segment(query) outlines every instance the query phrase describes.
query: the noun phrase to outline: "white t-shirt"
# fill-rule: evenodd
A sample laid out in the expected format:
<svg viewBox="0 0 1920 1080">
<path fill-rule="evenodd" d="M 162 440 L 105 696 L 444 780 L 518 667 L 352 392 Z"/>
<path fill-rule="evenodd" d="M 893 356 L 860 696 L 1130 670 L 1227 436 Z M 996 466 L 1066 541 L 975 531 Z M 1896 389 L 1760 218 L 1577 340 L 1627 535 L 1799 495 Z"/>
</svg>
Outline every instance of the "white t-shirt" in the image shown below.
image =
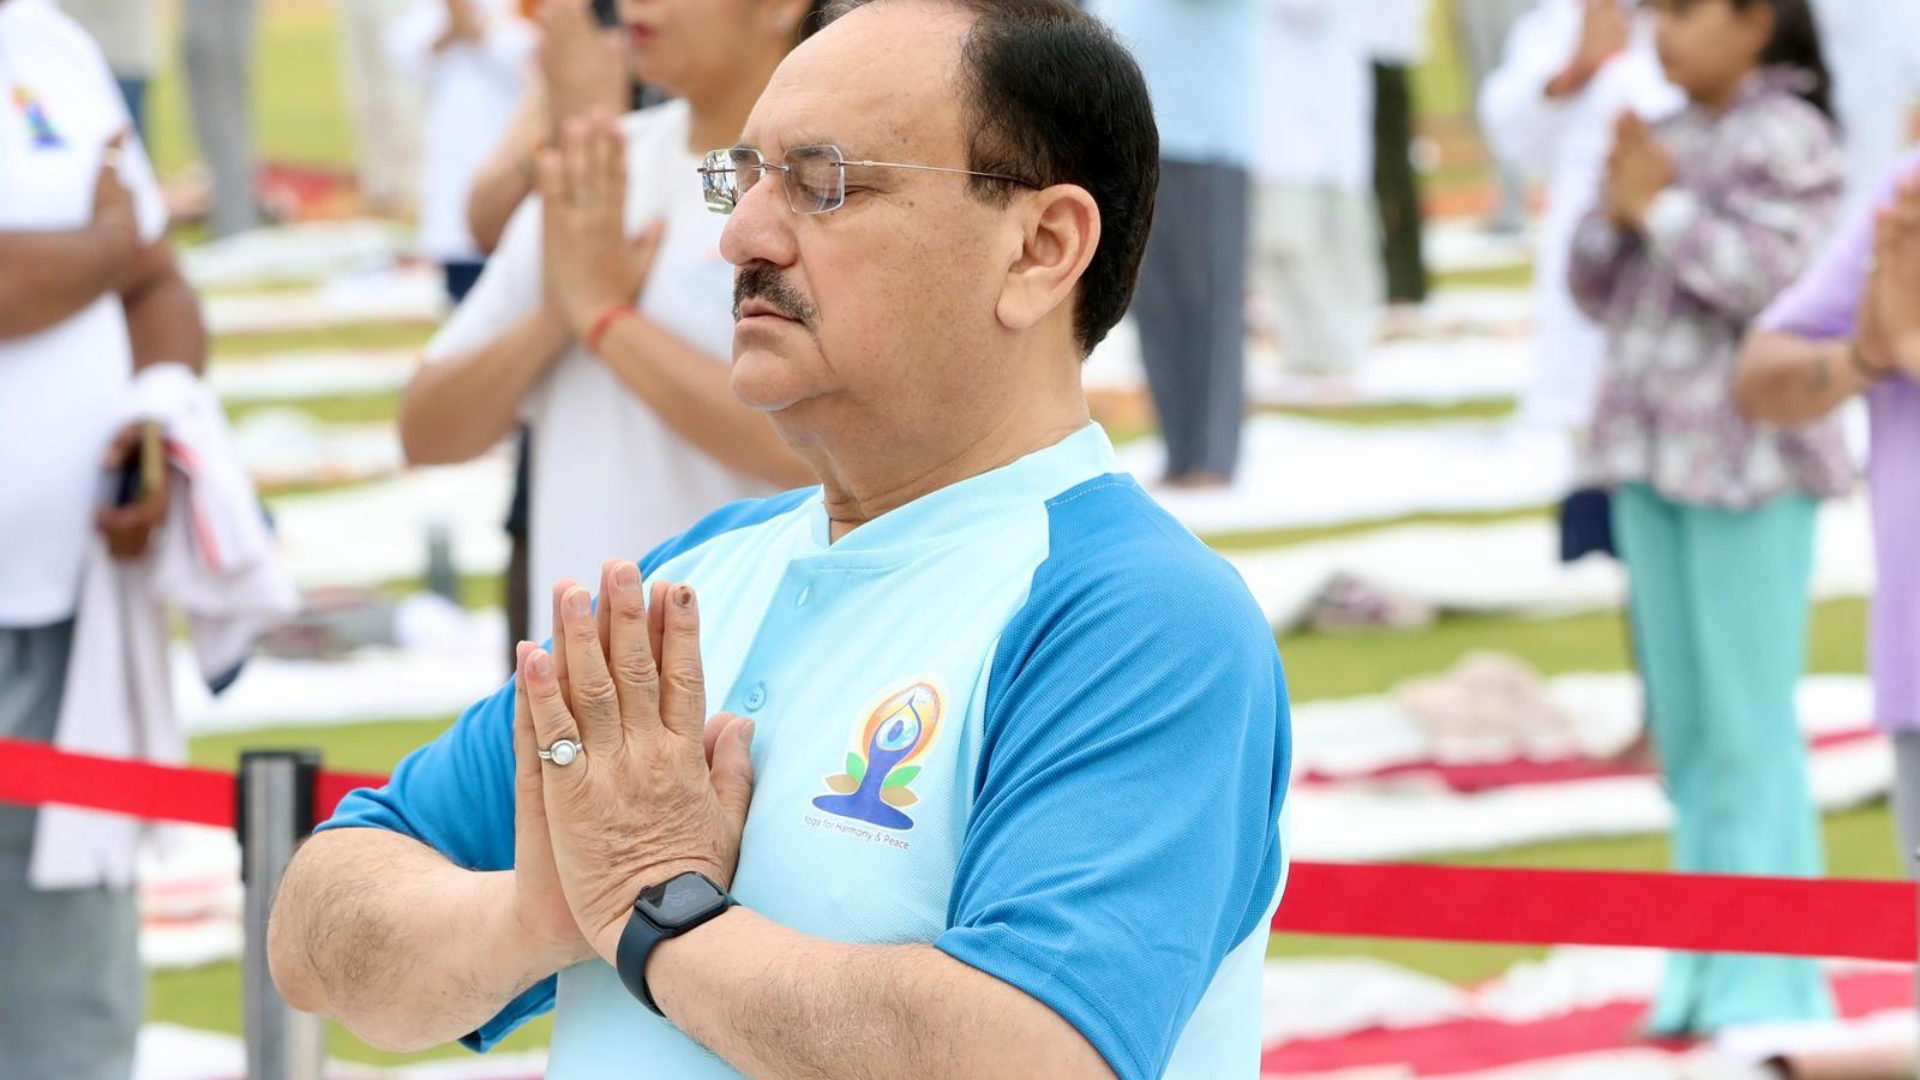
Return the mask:
<svg viewBox="0 0 1920 1080">
<path fill-rule="evenodd" d="M 525 89 L 525 69 L 534 47 L 533 31 L 518 15 L 518 0 L 470 0 L 486 31 L 480 42 L 455 44 L 436 54 L 431 47 L 449 24 L 445 0 L 420 0 L 388 30 L 384 45 L 393 64 L 425 86 L 426 101 L 423 136 L 419 226 L 421 250 L 441 261 L 476 261 L 482 254 L 467 225 L 467 204 L 473 178 L 507 131 Z"/>
<path fill-rule="evenodd" d="M 727 502 L 770 494 L 773 488 L 731 471 L 683 440 L 606 365 L 577 344 L 536 384 L 520 409 L 532 432 L 529 587 L 532 634 L 537 640 L 549 634 L 551 585 L 568 577 L 594 587 L 602 561 L 611 557 L 638 558 Z M 689 119 L 685 103 L 673 102 L 624 117 L 629 178 L 626 227 L 631 236 L 656 216 L 665 218 L 665 233 L 638 307 L 646 317 L 724 365 L 732 358 L 732 269 L 717 247 L 725 219 L 707 210 L 699 188 L 697 161 L 688 149 Z M 480 281 L 428 347 L 427 363 L 474 351 L 497 338 L 543 302 L 542 209 L 536 196 L 518 208 Z"/>
<path fill-rule="evenodd" d="M 0 341 L 0 552 L 0 627 L 40 626 L 68 619 L 75 611 L 85 543 L 103 488 L 102 458 L 131 378 L 132 356 L 121 298 L 111 293 L 45 332 Z M 122 97 L 97 46 L 75 23 L 48 3 L 0 2 L 0 232 L 71 230 L 90 224 L 96 179 L 109 139 L 126 131 L 119 177 L 135 199 L 142 237 L 150 241 L 164 233 L 167 213 L 150 164 L 134 137 Z"/>
<path fill-rule="evenodd" d="M 1267 0 L 1262 13 L 1258 90 L 1259 126 L 1254 158 L 1257 177 L 1264 182 L 1330 187 L 1353 192 L 1371 191 L 1373 163 L 1373 86 L 1366 11 L 1350 0 Z"/>
</svg>

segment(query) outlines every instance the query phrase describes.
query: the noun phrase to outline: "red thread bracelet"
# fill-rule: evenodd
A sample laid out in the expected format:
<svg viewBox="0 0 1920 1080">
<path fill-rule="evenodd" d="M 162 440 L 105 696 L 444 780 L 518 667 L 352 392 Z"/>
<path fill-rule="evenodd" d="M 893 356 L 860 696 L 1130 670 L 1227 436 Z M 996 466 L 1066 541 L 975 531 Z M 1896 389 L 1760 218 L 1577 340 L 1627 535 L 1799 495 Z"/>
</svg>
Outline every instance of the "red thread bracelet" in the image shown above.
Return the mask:
<svg viewBox="0 0 1920 1080">
<path fill-rule="evenodd" d="M 617 304 L 610 307 L 597 318 L 583 340 L 588 352 L 598 355 L 603 339 L 615 323 L 624 317 L 636 315 L 637 311 L 632 306 L 625 304 Z"/>
</svg>

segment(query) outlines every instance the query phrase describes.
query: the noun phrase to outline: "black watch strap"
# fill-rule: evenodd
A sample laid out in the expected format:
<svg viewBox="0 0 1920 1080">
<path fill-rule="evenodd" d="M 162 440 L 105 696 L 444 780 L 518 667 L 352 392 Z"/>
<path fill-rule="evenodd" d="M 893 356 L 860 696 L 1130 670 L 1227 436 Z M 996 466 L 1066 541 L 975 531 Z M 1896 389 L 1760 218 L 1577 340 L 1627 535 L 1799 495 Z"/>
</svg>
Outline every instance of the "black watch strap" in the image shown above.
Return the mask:
<svg viewBox="0 0 1920 1080">
<path fill-rule="evenodd" d="M 664 1014 L 655 1001 L 646 982 L 646 968 L 652 952 L 661 942 L 685 933 L 716 917 L 735 905 L 735 901 L 717 885 L 698 872 L 688 871 L 661 885 L 644 890 L 641 897 L 635 901 L 616 948 L 616 969 L 622 982 L 630 993 L 651 1011 L 664 1018 Z M 704 885 L 712 896 L 700 909 L 689 912 L 675 912 L 672 921 L 658 920 L 648 914 L 647 906 L 650 896 L 656 901 L 684 879 Z"/>
</svg>

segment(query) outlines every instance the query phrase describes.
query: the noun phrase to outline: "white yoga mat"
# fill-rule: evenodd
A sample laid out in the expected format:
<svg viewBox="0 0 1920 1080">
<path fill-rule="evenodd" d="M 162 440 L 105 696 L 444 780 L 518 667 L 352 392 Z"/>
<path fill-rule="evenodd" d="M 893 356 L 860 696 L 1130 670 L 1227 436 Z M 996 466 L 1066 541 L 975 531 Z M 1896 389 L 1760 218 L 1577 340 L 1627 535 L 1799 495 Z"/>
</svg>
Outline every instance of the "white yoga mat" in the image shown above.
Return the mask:
<svg viewBox="0 0 1920 1080">
<path fill-rule="evenodd" d="M 420 356 L 413 350 L 374 350 L 327 352 L 293 352 L 255 358 L 221 358 L 209 364 L 206 377 L 219 399 L 230 404 L 336 397 L 359 397 L 391 394 L 403 390 L 418 365 Z"/>
<path fill-rule="evenodd" d="M 1550 617 L 1620 609 L 1627 583 L 1621 563 L 1603 556 L 1591 556 L 1571 565 L 1560 561 L 1558 525 L 1544 518 L 1479 525 L 1414 525 L 1394 527 L 1351 537 L 1260 551 L 1229 551 L 1227 557 L 1241 574 L 1276 629 L 1284 631 L 1297 625 L 1308 613 L 1315 598 L 1335 576 L 1353 577 L 1381 591 L 1430 604 L 1441 611 Z M 1818 600 L 1870 596 L 1874 578 L 1870 519 L 1864 497 L 1826 504 L 1821 510 L 1812 593 Z"/>
<path fill-rule="evenodd" d="M 388 268 L 334 278 L 316 289 L 215 295 L 203 299 L 203 312 L 209 331 L 217 335 L 326 330 L 362 324 L 391 323 L 418 323 L 428 327 L 442 319 L 449 308 L 440 271 L 424 265 L 408 268 Z"/>
<path fill-rule="evenodd" d="M 344 273 L 364 272 L 392 265 L 410 246 L 409 230 L 397 223 L 367 219 L 321 222 L 262 228 L 181 250 L 180 259 L 187 278 L 198 289 L 245 289 L 297 283 L 317 283 Z"/>
</svg>

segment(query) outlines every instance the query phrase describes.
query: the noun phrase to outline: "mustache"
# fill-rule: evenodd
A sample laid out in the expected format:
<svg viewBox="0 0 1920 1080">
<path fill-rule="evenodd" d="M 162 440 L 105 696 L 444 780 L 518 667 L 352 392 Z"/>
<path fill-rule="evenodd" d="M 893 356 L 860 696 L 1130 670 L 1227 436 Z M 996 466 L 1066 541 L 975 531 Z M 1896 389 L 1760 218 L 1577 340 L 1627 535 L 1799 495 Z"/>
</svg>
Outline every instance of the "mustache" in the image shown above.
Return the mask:
<svg viewBox="0 0 1920 1080">
<path fill-rule="evenodd" d="M 809 327 L 814 324 L 817 314 L 814 308 L 770 266 L 763 263 L 749 266 L 737 271 L 735 278 L 732 311 L 737 321 L 743 303 L 750 299 L 760 300 L 771 306 L 781 315 Z"/>
</svg>

